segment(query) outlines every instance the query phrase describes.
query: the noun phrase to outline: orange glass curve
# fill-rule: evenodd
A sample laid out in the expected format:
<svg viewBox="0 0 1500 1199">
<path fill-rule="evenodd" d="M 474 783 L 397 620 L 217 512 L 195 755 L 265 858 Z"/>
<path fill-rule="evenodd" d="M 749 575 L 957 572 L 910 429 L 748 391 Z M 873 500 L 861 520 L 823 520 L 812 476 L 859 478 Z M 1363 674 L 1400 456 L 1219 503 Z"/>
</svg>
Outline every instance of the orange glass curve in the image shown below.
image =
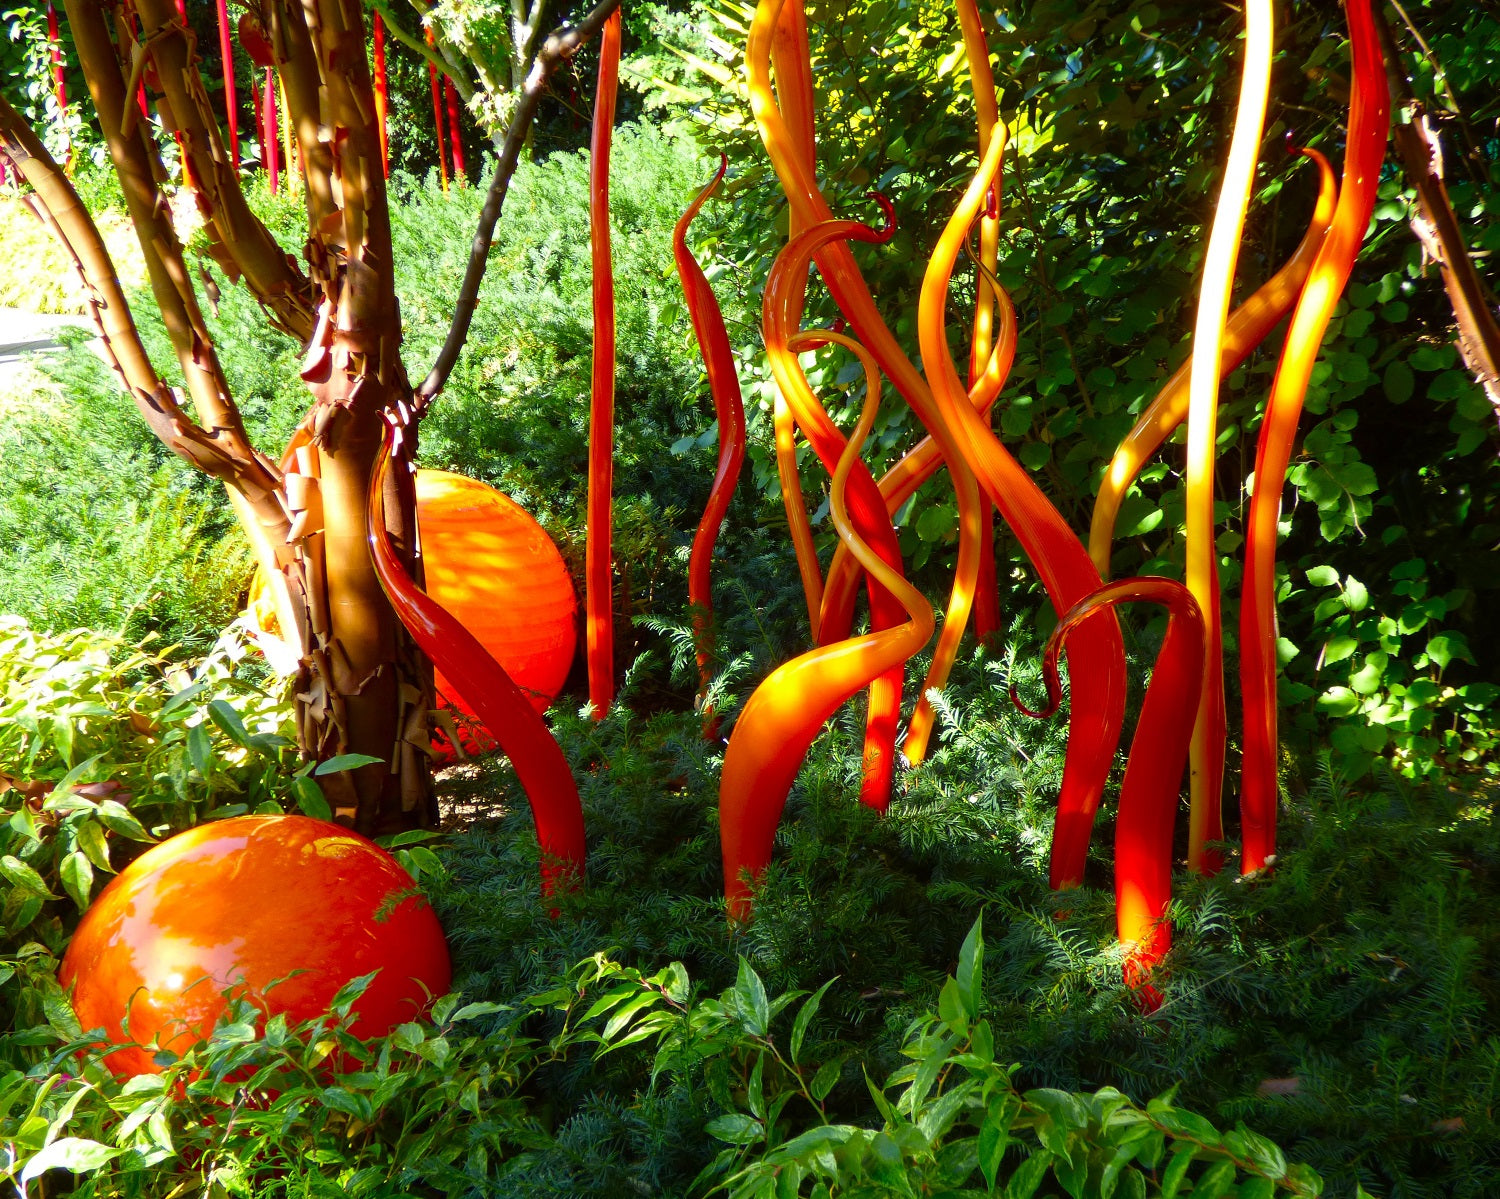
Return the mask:
<svg viewBox="0 0 1500 1199">
<path fill-rule="evenodd" d="M 1315 149 L 1299 148 L 1294 151 L 1313 160 L 1319 169 L 1319 194 L 1307 232 L 1285 265 L 1230 315 L 1225 331 L 1219 373 L 1222 380 L 1235 370 L 1291 310 L 1301 292 L 1331 222 L 1338 193 L 1337 180 L 1327 158 Z M 1098 570 L 1105 579 L 1109 577 L 1112 546 L 1119 508 L 1139 472 L 1187 417 L 1191 356 L 1171 376 L 1118 447 L 1102 479 L 1092 515 L 1089 550 Z"/>
<path fill-rule="evenodd" d="M 585 633 L 589 694 L 594 718 L 602 721 L 614 699 L 612 552 L 612 498 L 615 379 L 615 304 L 609 224 L 609 172 L 620 54 L 621 20 L 618 8 L 606 21 L 601 34 L 600 57 L 590 152 L 590 240 L 592 271 L 593 334 L 588 481 L 586 508 Z"/>
<path fill-rule="evenodd" d="M 1243 873 L 1266 868 L 1275 852 L 1276 808 L 1278 802 L 1275 561 L 1282 489 L 1304 397 L 1327 326 L 1352 269 L 1372 214 L 1389 131 L 1390 99 L 1381 49 L 1368 0 L 1349 0 L 1347 7 L 1354 77 L 1343 179 L 1334 219 L 1294 312 L 1261 429 L 1247 532 L 1240 633 L 1244 734 L 1241 805 Z"/>
<path fill-rule="evenodd" d="M 689 558 L 689 600 L 693 621 L 705 738 L 717 736 L 718 718 L 706 701 L 712 672 L 713 618 L 711 567 L 713 549 L 740 474 L 746 447 L 746 428 L 742 397 L 730 343 L 717 299 L 685 240 L 690 225 L 724 177 L 728 159 L 723 157 L 715 177 L 684 212 L 674 228 L 673 243 L 674 258 L 689 314 L 705 365 L 719 429 L 719 456 L 705 511 L 696 530 Z"/>
<path fill-rule="evenodd" d="M 731 734 L 721 778 L 720 823 L 726 906 L 731 921 L 741 922 L 750 918 L 753 888 L 771 860 L 775 833 L 790 789 L 812 743 L 825 722 L 848 699 L 890 668 L 899 666 L 929 640 L 933 631 L 932 606 L 860 536 L 847 504 L 847 488 L 878 407 L 879 387 L 868 389 L 859 422 L 841 451 L 831 483 L 831 515 L 836 530 L 863 568 L 905 608 L 909 618 L 905 623 L 810 651 L 776 669 L 751 695 Z M 839 339 L 860 356 L 868 376 L 878 379 L 872 356 L 846 339 Z M 839 336 L 825 331 L 803 337 L 821 336 L 833 340 Z"/>
<path fill-rule="evenodd" d="M 1116 823 L 1115 884 L 1118 937 L 1128 948 L 1124 975 L 1149 1008 L 1159 1006 L 1160 996 L 1146 979 L 1170 947 L 1170 927 L 1165 918 L 1171 895 L 1172 844 L 1194 714 L 1197 710 L 1205 650 L 1203 617 L 1190 592 L 1178 581 L 1156 577 L 1139 577 L 1108 583 L 1066 612 L 1048 639 L 1043 662 L 1050 708 L 1043 712 L 1030 712 L 1011 690 L 1013 701 L 1030 715 L 1043 716 L 1055 711 L 1062 697 L 1057 662 L 1073 629 L 1098 609 L 1126 602 L 1142 601 L 1162 604 L 1169 612 L 1166 632 L 1151 675 L 1126 765 Z"/>
<path fill-rule="evenodd" d="M 1269 89 L 1274 27 L 1273 0 L 1246 0 L 1245 59 L 1228 159 L 1206 250 L 1190 365 L 1185 484 L 1185 580 L 1203 615 L 1206 641 L 1205 676 L 1191 747 L 1191 793 L 1188 854 L 1188 869 L 1206 873 L 1217 872 L 1222 860 L 1208 844 L 1223 840 L 1222 797 L 1226 727 L 1220 606 L 1214 521 L 1214 476 L 1221 349 L 1240 243 L 1260 148 Z"/>
<path fill-rule="evenodd" d="M 923 361 L 944 419 L 957 431 L 959 443 L 981 486 L 1001 512 L 1037 570 L 1054 608 L 1060 613 L 1096 590 L 1101 582 L 1083 545 L 1032 479 L 998 441 L 988 423 L 968 401 L 947 346 L 945 311 L 948 284 L 966 232 L 978 213 L 998 169 L 1003 144 L 998 128 L 980 165 L 943 232 L 927 266 L 919 305 L 918 328 Z M 1121 734 L 1125 695 L 1125 659 L 1118 621 L 1107 607 L 1093 614 L 1072 634 L 1068 665 L 1072 684 L 1068 742 L 1052 848 L 1050 882 L 1058 890 L 1081 884 L 1094 818 Z"/>
<path fill-rule="evenodd" d="M 830 341 L 852 346 L 850 339 L 820 332 L 815 339 L 798 334 L 792 322 L 801 311 L 806 270 L 816 250 L 832 241 L 854 237 L 868 241 L 881 241 L 888 235 L 851 220 L 820 222 L 793 237 L 778 255 L 768 275 L 763 298 L 763 330 L 766 352 L 778 387 L 812 448 L 831 475 L 847 443 L 813 393 L 797 358 L 797 350 Z M 889 804 L 902 691 L 903 664 L 894 665 L 872 682 L 868 701 L 860 801 L 883 813 Z M 862 460 L 850 464 L 850 511 L 862 544 L 873 548 L 890 570 L 900 573 L 901 561 L 896 534 L 872 476 Z M 907 611 L 874 574 L 868 576 L 872 628 L 880 632 L 905 621 Z M 830 627 L 825 621 L 820 628 L 820 643 L 829 644 Z"/>
<path fill-rule="evenodd" d="M 511 760 L 531 807 L 540 847 L 543 894 L 552 895 L 560 883 L 569 886 L 583 875 L 586 853 L 583 816 L 577 786 L 561 750 L 537 711 L 504 669 L 455 617 L 417 587 L 393 551 L 383 518 L 383 490 L 402 438 L 400 413 L 386 413 L 387 430 L 372 478 L 368 504 L 368 542 L 374 569 L 394 611 L 422 650 L 498 739 L 502 750 Z M 403 461 L 398 486 L 410 486 L 409 468 Z"/>
</svg>

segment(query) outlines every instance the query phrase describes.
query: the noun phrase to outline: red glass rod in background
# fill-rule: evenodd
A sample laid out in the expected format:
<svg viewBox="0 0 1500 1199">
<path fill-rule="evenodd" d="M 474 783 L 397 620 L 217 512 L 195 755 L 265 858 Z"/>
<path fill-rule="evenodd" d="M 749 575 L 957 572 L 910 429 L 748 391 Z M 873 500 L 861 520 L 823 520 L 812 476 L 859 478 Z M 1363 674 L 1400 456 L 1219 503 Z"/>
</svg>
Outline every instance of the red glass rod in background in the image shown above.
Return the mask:
<svg viewBox="0 0 1500 1199">
<path fill-rule="evenodd" d="M 60 113 L 67 108 L 64 61 L 61 47 L 58 17 L 53 3 L 49 0 L 47 10 L 48 35 L 56 101 Z"/>
<path fill-rule="evenodd" d="M 618 8 L 603 26 L 590 155 L 590 236 L 594 325 L 589 436 L 589 471 L 586 508 L 585 619 L 587 668 L 590 702 L 595 720 L 603 719 L 614 698 L 612 570 L 612 472 L 615 372 L 615 307 L 609 223 L 609 166 L 616 101 L 621 30 Z"/>
<path fill-rule="evenodd" d="M 218 30 L 222 64 L 224 106 L 231 159 L 237 169 L 240 162 L 238 131 L 238 112 L 234 70 L 233 47 L 228 14 L 227 0 L 216 0 Z"/>
<path fill-rule="evenodd" d="M 447 150 L 445 142 L 441 84 L 438 69 L 435 63 L 429 59 L 428 67 L 438 153 L 441 186 L 444 193 L 448 190 Z M 430 26 L 425 33 L 428 46 L 435 46 L 435 37 Z"/>
<path fill-rule="evenodd" d="M 1242 873 L 1255 873 L 1274 861 L 1278 789 L 1276 554 L 1283 487 L 1304 399 L 1322 342 L 1365 236 L 1374 206 L 1389 132 L 1390 100 L 1383 60 L 1369 0 L 1350 0 L 1347 6 L 1353 75 L 1343 180 L 1331 228 L 1321 246 L 1291 320 L 1260 433 L 1246 539 L 1240 634 L 1244 732 L 1241 787 Z"/>
<path fill-rule="evenodd" d="M 383 176 L 389 179 L 388 80 L 385 51 L 385 26 L 380 14 L 376 12 L 373 18 L 373 55 L 374 101 L 377 118 L 377 129 L 382 161 Z M 219 0 L 221 7 L 226 0 Z"/>
<path fill-rule="evenodd" d="M 268 173 L 270 193 L 275 194 L 279 191 L 279 123 L 276 96 L 276 83 L 273 68 L 266 68 L 262 99 L 264 108 L 262 134 L 262 149 L 265 168 Z"/>
<path fill-rule="evenodd" d="M 449 139 L 452 157 L 452 177 L 455 183 L 460 185 L 466 181 L 466 168 L 461 143 L 459 121 L 460 106 L 457 91 L 451 78 L 445 76 L 443 81 L 449 125 Z"/>
</svg>

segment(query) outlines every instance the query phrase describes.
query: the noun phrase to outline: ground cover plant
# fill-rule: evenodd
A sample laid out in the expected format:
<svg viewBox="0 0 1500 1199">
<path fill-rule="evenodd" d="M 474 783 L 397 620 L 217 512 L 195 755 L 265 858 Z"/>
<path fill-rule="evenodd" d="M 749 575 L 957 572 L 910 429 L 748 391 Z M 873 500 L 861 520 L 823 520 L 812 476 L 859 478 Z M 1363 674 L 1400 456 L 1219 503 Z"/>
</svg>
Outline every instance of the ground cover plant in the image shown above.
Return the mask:
<svg viewBox="0 0 1500 1199">
<path fill-rule="evenodd" d="M 54 968 L 78 909 L 144 838 L 247 809 L 334 814 L 341 763 L 296 762 L 297 713 L 233 634 L 201 661 L 245 572 L 211 487 L 178 482 L 177 507 L 146 528 L 102 529 L 95 561 L 152 548 L 105 602 L 67 593 L 67 553 L 26 538 L 15 593 L 52 629 L 7 624 L 5 917 L 9 939 L 4 1130 L 20 1187 L 120 1194 L 316 1194 L 1312 1194 L 1391 1194 L 1485 1194 L 1496 1172 L 1493 959 L 1493 643 L 1479 634 L 1492 577 L 1494 435 L 1481 371 L 1449 344 L 1456 305 L 1422 268 L 1420 184 L 1390 167 L 1376 188 L 1367 246 L 1311 381 L 1288 537 L 1279 580 L 1286 735 L 1275 868 L 1242 879 L 1182 875 L 1150 976 L 1116 939 L 1108 886 L 1127 867 L 1131 775 L 1100 775 L 1102 842 L 1075 839 L 1068 891 L 1046 886 L 1056 796 L 1070 767 L 1063 729 L 1023 718 L 1005 692 L 1038 707 L 1048 690 L 1038 666 L 1053 619 L 1016 546 L 998 540 L 998 604 L 939 691 L 856 701 L 779 781 L 787 819 L 766 832 L 752 922 L 725 926 L 718 808 L 732 755 L 701 718 L 710 707 L 731 737 L 751 727 L 757 684 L 816 639 L 822 614 L 781 547 L 800 483 L 813 551 L 867 536 L 840 502 L 853 459 L 830 441 L 814 446 L 831 483 L 772 436 L 780 396 L 805 383 L 846 427 L 875 403 L 856 361 L 794 362 L 792 352 L 847 335 L 766 330 L 769 364 L 745 324 L 784 285 L 787 238 L 811 255 L 807 214 L 780 222 L 750 130 L 765 134 L 766 78 L 750 37 L 751 117 L 722 78 L 757 10 L 647 12 L 680 53 L 646 43 L 624 69 L 654 108 L 692 102 L 705 148 L 735 151 L 727 192 L 686 240 L 707 262 L 749 401 L 748 474 L 720 540 L 715 621 L 686 603 L 689 548 L 716 438 L 668 268 L 671 221 L 709 175 L 710 159 L 652 124 L 621 130 L 613 191 L 623 486 L 615 520 L 615 705 L 584 717 L 582 672 L 548 719 L 586 828 L 587 882 L 572 892 L 536 845 L 521 757 L 462 765 L 443 784 L 448 837 L 406 832 L 390 842 L 442 914 L 457 956 L 459 997 L 363 1046 L 343 1033 L 358 981 L 325 1019 L 295 1030 L 239 1007 L 159 1081 L 112 1080 L 68 1010 Z M 1013 145 L 987 137 L 974 39 L 943 9 L 853 6 L 840 27 L 812 21 L 824 188 L 848 212 L 872 180 L 895 194 L 895 249 L 862 248 L 858 261 L 891 319 L 890 344 L 934 358 L 932 290 L 914 277 L 967 183 L 982 268 L 947 300 L 964 320 L 984 291 L 1015 298 L 1012 386 L 996 410 L 1002 435 L 1078 530 L 1113 446 L 1184 352 L 1198 252 L 1231 118 L 1238 23 L 1182 4 L 1090 10 L 1039 2 L 983 20 L 1013 106 Z M 557 530 L 578 574 L 585 556 L 586 376 L 598 376 L 599 279 L 578 262 L 585 179 L 599 180 L 594 156 L 564 154 L 518 171 L 493 254 L 508 270 L 475 293 L 455 283 L 482 194 L 395 177 L 389 210 L 408 345 L 444 358 L 450 310 L 469 308 L 471 343 L 424 428 L 427 459 L 505 483 Z M 161 450 L 113 417 L 103 386 L 60 431 L 40 412 L 7 417 L 12 455 L 48 437 L 86 470 L 65 489 L 22 469 L 6 518 L 73 541 L 94 481 L 132 470 L 121 513 L 174 478 Z M 1493 144 L 1475 133 L 1493 21 L 1421 7 L 1396 36 L 1428 30 L 1407 80 L 1462 146 L 1452 192 L 1472 246 L 1488 245 Z M 249 294 L 205 261 L 198 301 L 248 428 L 279 447 L 301 417 L 300 344 L 256 331 Z M 1348 57 L 1335 15 L 1293 7 L 1269 133 L 1298 112 L 1305 140 L 1341 155 Z M 1275 339 L 1225 383 L 1215 558 L 1232 595 L 1249 497 L 1247 446 L 1275 360 Z M 972 548 L 958 471 L 897 507 L 887 543 L 928 595 L 942 594 Z M 1174 576 L 1183 566 L 1182 456 L 1172 448 L 1126 496 L 1119 568 Z M 1268 275 L 1302 234 L 1313 188 L 1270 156 L 1242 261 Z M 1157 724 L 1144 681 L 1172 631 L 1160 618 L 1125 625 L 1126 713 L 1147 742 Z M 861 729 L 913 704 L 933 718 L 931 748 L 872 772 Z M 916 440 L 906 409 L 890 404 L 865 433 L 880 469 Z M 268 231 L 302 237 L 300 201 L 249 186 L 245 200 Z M 1246 833 L 1232 822 L 1205 842 L 1179 827 L 1169 858 L 1233 853 Z M 1006 163 L 1000 215 L 974 178 L 973 102 L 990 173 Z M 1426 377 L 1444 422 L 1393 415 Z M 782 58 L 773 102 L 794 125 L 800 103 Z M 942 98 L 908 121 L 896 103 L 918 91 Z M 123 631 L 124 641 L 60 629 L 76 619 Z M 396 561 L 385 585 L 418 604 Z M 835 317 L 814 288 L 807 325 Z M 54 374 L 85 379 L 81 347 Z M 853 799 L 893 795 L 883 820 Z"/>
</svg>

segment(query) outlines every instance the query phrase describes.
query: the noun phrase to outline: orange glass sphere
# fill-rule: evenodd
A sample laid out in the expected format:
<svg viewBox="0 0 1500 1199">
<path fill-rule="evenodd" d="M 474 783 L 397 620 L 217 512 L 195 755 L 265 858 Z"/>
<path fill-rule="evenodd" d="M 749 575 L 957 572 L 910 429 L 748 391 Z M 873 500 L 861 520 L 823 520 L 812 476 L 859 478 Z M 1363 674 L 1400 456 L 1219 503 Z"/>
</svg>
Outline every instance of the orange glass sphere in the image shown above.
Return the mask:
<svg viewBox="0 0 1500 1199">
<path fill-rule="evenodd" d="M 114 878 L 84 915 L 63 959 L 59 979 L 74 988 L 73 1004 L 84 1029 L 102 1028 L 115 1049 L 104 1061 L 119 1076 L 159 1072 L 152 1059 L 158 1047 L 180 1053 L 210 1032 L 230 989 L 271 1015 L 284 1012 L 291 1024 L 325 1013 L 334 994 L 351 979 L 380 970 L 355 1007 L 354 1035 L 379 1036 L 415 1016 L 450 986 L 451 970 L 447 946 L 435 915 L 407 872 L 385 851 L 351 830 L 302 816 L 246 816 L 200 825 L 151 848 Z"/>
<path fill-rule="evenodd" d="M 576 597 L 571 578 L 559 551 L 541 525 L 514 501 L 486 484 L 450 472 L 422 469 L 415 475 L 426 592 L 451 613 L 495 658 L 542 713 L 562 689 L 576 652 Z M 277 635 L 278 625 L 263 573 L 258 569 L 252 582 L 248 607 L 257 628 Z M 439 697 L 473 720 L 473 710 L 453 691 L 439 671 L 435 680 Z"/>
<path fill-rule="evenodd" d="M 576 648 L 576 598 L 571 579 L 559 551 L 540 524 L 510 498 L 483 483 L 448 471 L 418 470 L 416 485 L 426 591 L 480 641 L 542 713 L 556 696 L 570 671 Z M 435 684 L 442 697 L 472 718 L 474 712 L 453 692 L 439 672 Z"/>
</svg>

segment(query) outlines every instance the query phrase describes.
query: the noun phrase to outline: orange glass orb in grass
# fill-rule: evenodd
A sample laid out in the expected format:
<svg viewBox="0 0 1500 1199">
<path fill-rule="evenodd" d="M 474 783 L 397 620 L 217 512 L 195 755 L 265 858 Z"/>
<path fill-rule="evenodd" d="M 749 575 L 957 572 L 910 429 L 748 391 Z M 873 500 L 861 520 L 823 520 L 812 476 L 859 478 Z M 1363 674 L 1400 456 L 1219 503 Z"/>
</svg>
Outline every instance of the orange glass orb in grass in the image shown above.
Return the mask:
<svg viewBox="0 0 1500 1199">
<path fill-rule="evenodd" d="M 423 469 L 415 477 L 426 592 L 457 618 L 497 660 L 542 713 L 564 684 L 576 653 L 576 594 L 561 554 L 540 524 L 510 498 L 482 482 L 449 472 Z M 438 672 L 435 682 L 440 697 L 473 720 L 473 711 Z"/>
<path fill-rule="evenodd" d="M 565 682 L 576 652 L 576 597 L 569 572 L 556 546 L 538 522 L 510 498 L 482 482 L 445 471 L 422 469 L 415 475 L 426 592 L 451 613 L 496 659 L 542 713 Z M 251 587 L 249 607 L 258 628 L 274 633 L 275 616 L 259 570 Z M 440 698 L 476 723 L 476 715 L 438 672 L 435 683 Z M 466 749 L 478 748 L 466 738 Z"/>
<path fill-rule="evenodd" d="M 153 847 L 114 878 L 85 914 L 63 958 L 60 974 L 84 1029 L 103 1028 L 110 1043 L 122 1046 L 105 1056 L 107 1066 L 119 1077 L 160 1072 L 153 1059 L 158 1047 L 180 1054 L 210 1032 L 230 989 L 270 1015 L 284 1013 L 292 1025 L 325 1012 L 335 993 L 353 978 L 380 971 L 354 1006 L 354 1036 L 378 1036 L 415 1017 L 450 986 L 451 971 L 447 945 L 435 915 L 407 872 L 387 852 L 350 830 L 302 816 L 246 816 L 200 825 Z"/>
</svg>

